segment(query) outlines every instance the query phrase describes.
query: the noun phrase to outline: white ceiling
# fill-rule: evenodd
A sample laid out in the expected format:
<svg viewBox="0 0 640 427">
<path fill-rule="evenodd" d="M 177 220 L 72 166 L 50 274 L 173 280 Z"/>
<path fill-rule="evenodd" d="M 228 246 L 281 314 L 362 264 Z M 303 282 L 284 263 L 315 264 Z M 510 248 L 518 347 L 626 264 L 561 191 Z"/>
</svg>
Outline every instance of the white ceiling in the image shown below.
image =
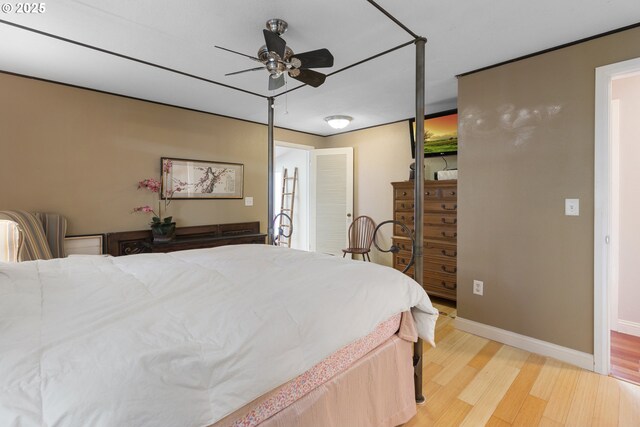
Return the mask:
<svg viewBox="0 0 640 427">
<path fill-rule="evenodd" d="M 0 13 L 0 19 L 121 54 L 268 96 L 296 87 L 300 83 L 290 78 L 288 86 L 271 93 L 267 89 L 267 72 L 259 71 L 226 77 L 225 73 L 255 67 L 251 60 L 214 48 L 218 45 L 251 55 L 264 43 L 262 32 L 266 20 L 279 17 L 289 22 L 289 30 L 282 36 L 296 53 L 327 47 L 335 57 L 334 67 L 317 71 L 329 73 L 411 40 L 411 36 L 364 0 L 295 1 L 291 0 L 195 0 L 184 2 L 161 0 L 47 0 L 44 14 Z M 430 113 L 455 107 L 457 94 L 455 75 L 604 32 L 640 22 L 640 0 L 488 0 L 482 1 L 400 0 L 378 0 L 379 4 L 414 32 L 428 38 L 426 53 L 426 112 Z M 263 123 L 267 121 L 267 101 L 262 98 L 163 70 L 0 23 L 0 70 L 66 83 Z M 275 126 L 324 135 L 338 134 L 322 120 L 328 115 L 345 114 L 355 117 L 347 131 L 405 119 L 414 115 L 415 47 L 410 45 L 384 56 L 332 76 L 319 88 L 305 87 L 276 98 Z"/>
</svg>

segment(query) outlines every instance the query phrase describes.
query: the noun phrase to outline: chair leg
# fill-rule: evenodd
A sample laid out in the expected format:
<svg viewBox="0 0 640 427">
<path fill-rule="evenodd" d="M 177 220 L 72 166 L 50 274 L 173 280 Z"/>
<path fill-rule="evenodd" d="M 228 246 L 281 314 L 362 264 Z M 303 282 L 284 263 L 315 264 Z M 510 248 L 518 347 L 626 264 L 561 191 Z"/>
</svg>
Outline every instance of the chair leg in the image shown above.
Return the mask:
<svg viewBox="0 0 640 427">
<path fill-rule="evenodd" d="M 369 253 L 367 251 L 366 255 L 369 262 L 371 262 Z"/>
<path fill-rule="evenodd" d="M 345 258 L 346 254 L 346 252 L 343 252 L 343 258 Z"/>
</svg>

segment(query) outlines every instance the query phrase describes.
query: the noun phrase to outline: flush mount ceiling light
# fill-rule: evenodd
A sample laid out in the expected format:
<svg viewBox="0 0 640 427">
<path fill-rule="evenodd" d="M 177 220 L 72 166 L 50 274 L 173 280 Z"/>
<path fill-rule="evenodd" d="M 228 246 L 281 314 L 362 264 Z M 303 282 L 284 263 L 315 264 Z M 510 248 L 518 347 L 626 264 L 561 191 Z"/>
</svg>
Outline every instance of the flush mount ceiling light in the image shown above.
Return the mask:
<svg viewBox="0 0 640 427">
<path fill-rule="evenodd" d="M 349 125 L 349 124 L 353 119 L 352 117 L 344 115 L 336 115 L 332 116 L 329 116 L 324 119 L 332 128 L 336 129 L 340 129 L 344 128 Z"/>
</svg>

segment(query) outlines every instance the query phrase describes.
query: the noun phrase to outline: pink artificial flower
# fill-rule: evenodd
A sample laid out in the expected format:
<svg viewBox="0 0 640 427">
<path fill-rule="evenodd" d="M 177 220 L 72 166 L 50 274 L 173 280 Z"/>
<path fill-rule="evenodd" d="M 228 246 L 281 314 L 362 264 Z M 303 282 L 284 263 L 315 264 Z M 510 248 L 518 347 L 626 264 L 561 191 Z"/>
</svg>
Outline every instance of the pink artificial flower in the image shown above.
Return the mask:
<svg viewBox="0 0 640 427">
<path fill-rule="evenodd" d="M 154 212 L 152 208 L 150 206 L 146 205 L 146 206 L 137 207 L 132 210 L 135 212 L 139 212 L 152 213 Z"/>
<path fill-rule="evenodd" d="M 138 183 L 138 189 L 143 188 L 145 188 L 155 193 L 156 193 L 160 192 L 161 184 L 159 181 L 152 178 L 148 179 L 146 179 Z"/>
<path fill-rule="evenodd" d="M 172 165 L 172 161 L 168 159 L 163 162 L 163 173 L 168 173 L 171 171 Z"/>
</svg>

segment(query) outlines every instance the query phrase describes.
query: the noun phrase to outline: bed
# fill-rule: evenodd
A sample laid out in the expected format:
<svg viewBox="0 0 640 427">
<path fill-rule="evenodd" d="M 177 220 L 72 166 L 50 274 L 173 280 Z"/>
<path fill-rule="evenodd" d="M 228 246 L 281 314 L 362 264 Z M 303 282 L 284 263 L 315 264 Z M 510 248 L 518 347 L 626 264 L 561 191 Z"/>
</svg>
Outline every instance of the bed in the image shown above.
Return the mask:
<svg viewBox="0 0 640 427">
<path fill-rule="evenodd" d="M 419 284 L 394 269 L 378 265 L 267 245 L 238 245 L 159 254 L 145 254 L 122 257 L 85 256 L 0 265 L 0 425 L 97 426 L 177 426 L 396 425 L 407 421 L 415 412 L 411 359 L 411 341 L 419 336 L 432 344 L 437 313 Z"/>
</svg>

